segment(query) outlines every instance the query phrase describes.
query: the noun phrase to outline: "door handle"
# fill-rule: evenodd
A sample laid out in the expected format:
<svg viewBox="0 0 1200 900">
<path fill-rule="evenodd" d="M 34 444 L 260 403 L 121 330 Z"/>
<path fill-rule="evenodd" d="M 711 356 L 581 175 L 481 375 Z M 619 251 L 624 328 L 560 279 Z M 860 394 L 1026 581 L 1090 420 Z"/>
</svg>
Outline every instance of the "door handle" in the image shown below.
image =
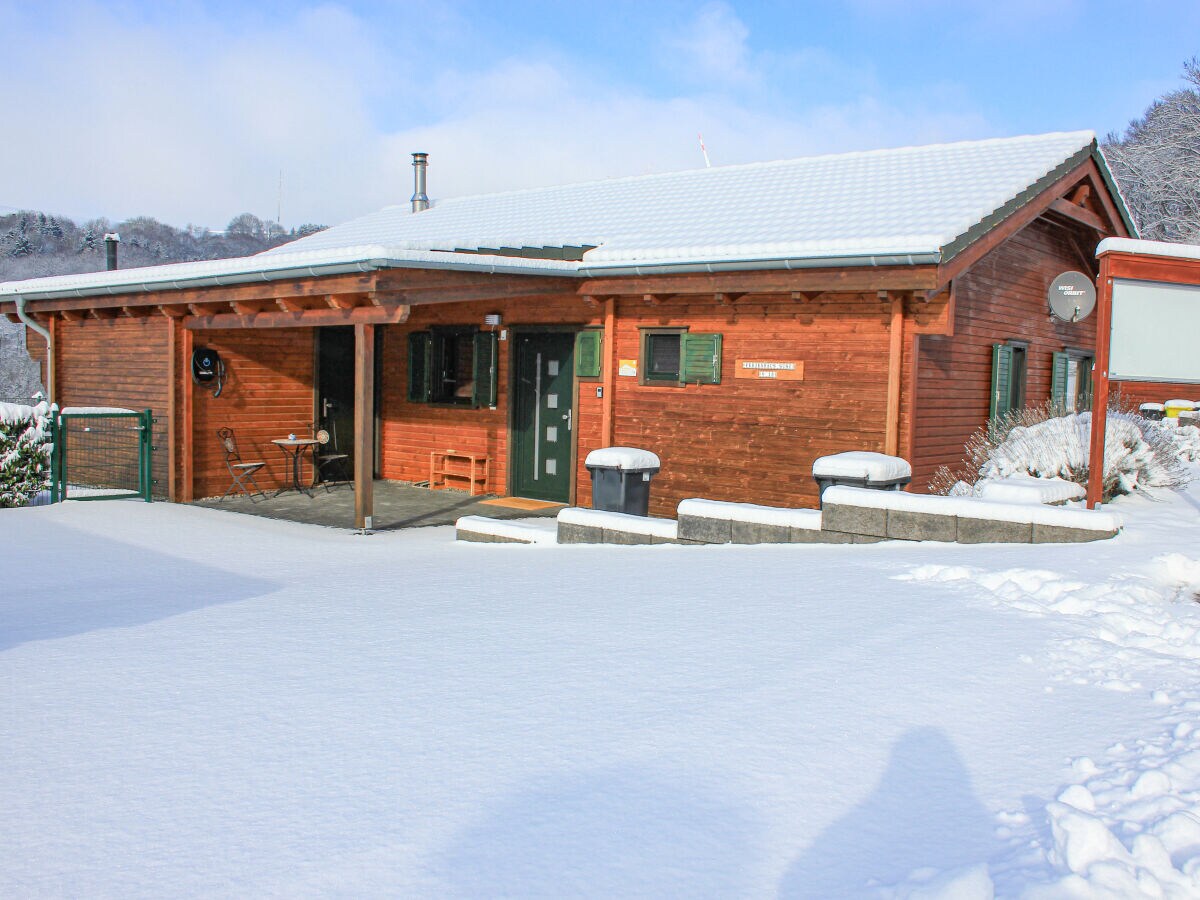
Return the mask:
<svg viewBox="0 0 1200 900">
<path fill-rule="evenodd" d="M 566 428 L 569 433 L 572 429 L 573 409 L 569 409 L 562 417 L 567 423 Z"/>
</svg>

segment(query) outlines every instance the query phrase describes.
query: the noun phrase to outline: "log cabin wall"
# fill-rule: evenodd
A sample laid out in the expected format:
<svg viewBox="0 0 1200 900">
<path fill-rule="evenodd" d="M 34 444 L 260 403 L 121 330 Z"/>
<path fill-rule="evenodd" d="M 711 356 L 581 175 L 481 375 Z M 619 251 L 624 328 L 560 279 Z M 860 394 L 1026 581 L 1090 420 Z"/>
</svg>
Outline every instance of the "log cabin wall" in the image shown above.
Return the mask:
<svg viewBox="0 0 1200 900">
<path fill-rule="evenodd" d="M 817 506 L 818 496 L 810 471 L 818 456 L 849 450 L 882 450 L 885 436 L 888 359 L 888 307 L 873 295 L 827 294 L 814 301 L 793 301 L 790 296 L 752 296 L 722 306 L 708 296 L 669 299 L 650 307 L 639 298 L 622 298 L 617 305 L 616 358 L 638 359 L 641 328 L 685 326 L 694 331 L 723 334 L 721 384 L 641 385 L 636 377 L 616 375 L 614 402 L 614 444 L 650 449 L 661 457 L 662 469 L 651 489 L 651 514 L 670 516 L 681 499 L 698 497 L 786 506 Z M 803 361 L 804 380 L 790 381 L 735 377 L 738 360 Z"/>
<path fill-rule="evenodd" d="M 153 493 L 164 498 L 167 494 L 169 457 L 168 452 L 169 413 L 169 366 L 168 323 L 165 317 L 157 315 L 137 318 L 89 319 L 74 321 L 59 319 L 56 323 L 56 401 L 60 407 L 97 406 L 153 410 L 156 421 L 153 434 L 152 475 L 154 479 Z M 27 346 L 39 352 L 35 358 L 44 363 L 45 343 L 39 335 L 31 334 Z"/>
<path fill-rule="evenodd" d="M 925 491 L 936 470 L 944 465 L 953 469 L 962 462 L 965 443 L 975 431 L 986 424 L 990 411 L 993 345 L 1010 339 L 1028 342 L 1025 404 L 1032 407 L 1050 400 L 1052 354 L 1068 347 L 1086 349 L 1095 347 L 1095 315 L 1072 325 L 1049 316 L 1045 294 L 1053 278 L 1065 271 L 1078 269 L 1082 262 L 1064 230 L 1038 219 L 993 250 L 955 281 L 956 312 L 953 336 L 920 335 L 918 345 L 914 432 L 911 461 L 914 469 L 911 491 Z M 1083 248 L 1088 252 L 1094 251 L 1095 242 Z"/>
<path fill-rule="evenodd" d="M 1144 382 L 1136 381 L 1111 381 L 1110 386 L 1110 402 L 1119 403 L 1122 407 L 1135 410 L 1141 403 L 1162 403 L 1174 399 L 1185 399 L 1200 403 L 1200 385 L 1193 383 Z"/>
<path fill-rule="evenodd" d="M 294 433 L 308 438 L 314 410 L 313 378 L 315 349 L 313 328 L 285 328 L 281 329 L 257 329 L 204 330 L 194 332 L 194 346 L 206 346 L 219 351 L 227 369 L 221 397 L 213 398 L 212 391 L 198 385 L 192 387 L 193 494 L 196 499 L 223 494 L 232 482 L 215 432 L 221 427 L 233 428 L 241 455 L 245 461 L 263 460 L 268 464 L 254 476 L 265 491 L 290 483 L 291 473 L 281 451 L 270 441 Z M 179 378 L 183 385 L 191 374 L 185 369 Z M 181 363 L 190 367 L 190 361 L 181 359 Z"/>
<path fill-rule="evenodd" d="M 814 303 L 778 296 L 744 298 L 732 304 L 718 304 L 711 295 L 670 299 L 648 306 L 641 297 L 617 299 L 615 359 L 639 359 L 641 328 L 688 326 L 691 331 L 723 334 L 721 384 L 643 385 L 636 376 L 614 376 L 614 443 L 653 450 L 664 465 L 652 488 L 652 514 L 672 515 L 679 500 L 695 496 L 783 505 L 816 505 L 817 495 L 810 468 L 817 456 L 853 449 L 881 450 L 884 442 L 888 354 L 888 309 L 873 295 L 826 295 Z M 602 324 L 602 310 L 587 306 L 575 295 L 529 302 L 448 304 L 415 307 L 406 325 L 384 327 L 381 396 L 382 478 L 420 482 L 428 478 L 430 451 L 449 449 L 489 456 L 489 492 L 506 493 L 512 340 L 501 343 L 497 409 L 471 409 L 407 401 L 408 334 L 438 325 L 480 325 L 488 312 L 501 312 L 510 337 L 524 326 L 596 327 Z M 604 445 L 601 430 L 603 400 L 595 396 L 600 380 L 578 380 L 574 413 L 576 425 L 575 504 L 590 505 L 590 478 L 583 463 L 589 451 Z M 805 366 L 803 382 L 735 378 L 737 359 L 801 360 Z M 911 414 L 906 404 L 902 411 L 902 426 Z"/>
<path fill-rule="evenodd" d="M 574 294 L 519 301 L 432 304 L 413 307 L 408 323 L 383 327 L 381 395 L 381 478 L 423 482 L 430 477 L 430 452 L 448 450 L 487 455 L 489 462 L 488 492 L 507 494 L 508 476 L 507 464 L 513 333 L 524 327 L 559 327 L 571 331 L 600 322 L 599 314 Z M 508 339 L 499 343 L 497 406 L 493 409 L 409 402 L 408 398 L 408 334 L 437 326 L 483 326 L 485 314 L 500 313 Z M 582 466 L 583 448 L 597 445 L 601 402 L 587 389 L 576 400 L 576 428 L 581 454 L 576 474 L 579 502 L 590 501 L 590 483 Z"/>
</svg>

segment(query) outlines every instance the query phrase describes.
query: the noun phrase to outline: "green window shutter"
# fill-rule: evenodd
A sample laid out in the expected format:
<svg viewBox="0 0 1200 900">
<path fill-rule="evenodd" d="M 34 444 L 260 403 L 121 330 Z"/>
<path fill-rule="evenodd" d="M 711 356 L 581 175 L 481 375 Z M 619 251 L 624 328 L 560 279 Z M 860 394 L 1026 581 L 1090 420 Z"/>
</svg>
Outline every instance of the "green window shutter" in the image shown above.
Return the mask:
<svg viewBox="0 0 1200 900">
<path fill-rule="evenodd" d="M 1068 404 L 1067 391 L 1069 369 L 1073 361 L 1067 352 L 1054 352 L 1052 360 L 1050 400 L 1060 409 L 1066 409 Z"/>
<path fill-rule="evenodd" d="M 409 334 L 408 398 L 410 402 L 429 402 L 431 393 L 432 371 L 432 336 L 430 332 L 417 332 Z"/>
<path fill-rule="evenodd" d="M 1013 354 L 1013 348 L 1005 344 L 995 344 L 993 348 L 991 403 L 990 418 L 994 419 L 1008 414 L 1011 409 L 1010 403 Z"/>
<path fill-rule="evenodd" d="M 699 333 L 685 332 L 680 335 L 680 383 L 696 383 L 719 384 L 721 379 L 721 361 L 722 335 L 715 333 Z"/>
<path fill-rule="evenodd" d="M 497 335 L 493 332 L 477 332 L 474 336 L 474 382 L 472 394 L 472 402 L 475 407 L 489 407 L 494 408 L 497 404 L 498 356 L 498 346 Z"/>
<path fill-rule="evenodd" d="M 596 330 L 586 330 L 577 332 L 575 346 L 575 373 L 577 377 L 599 377 L 601 373 L 601 355 L 603 332 Z"/>
</svg>

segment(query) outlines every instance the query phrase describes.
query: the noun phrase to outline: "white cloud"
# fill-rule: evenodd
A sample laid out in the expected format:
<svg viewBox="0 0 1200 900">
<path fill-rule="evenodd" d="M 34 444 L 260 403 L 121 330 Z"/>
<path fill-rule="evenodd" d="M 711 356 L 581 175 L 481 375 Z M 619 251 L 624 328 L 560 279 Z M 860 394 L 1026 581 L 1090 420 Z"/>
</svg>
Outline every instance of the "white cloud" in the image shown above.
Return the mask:
<svg viewBox="0 0 1200 900">
<path fill-rule="evenodd" d="M 713 2 L 701 8 L 692 20 L 676 33 L 667 36 L 664 42 L 669 53 L 668 60 L 674 70 L 688 81 L 702 85 L 742 85 L 755 82 L 758 75 L 754 68 L 748 42 L 750 31 L 727 3 Z"/>
<path fill-rule="evenodd" d="M 150 214 L 175 224 L 193 222 L 219 227 L 242 210 L 274 218 L 279 169 L 284 170 L 283 223 L 338 221 L 410 197 L 412 149 L 431 152 L 430 189 L 437 197 L 702 166 L 695 133 L 702 131 L 715 164 L 988 135 L 989 124 L 952 92 L 929 106 L 914 100 L 888 101 L 869 74 L 846 79 L 841 103 L 765 102 L 754 84 L 783 71 L 819 83 L 842 64 L 811 47 L 780 59 L 752 53 L 746 29 L 724 5 L 703 9 L 677 50 L 699 70 L 712 66 L 730 75 L 717 93 L 698 83 L 693 91 L 664 97 L 575 63 L 564 55 L 515 47 L 509 59 L 451 50 L 479 40 L 452 17 L 433 18 L 426 56 L 417 58 L 389 34 L 336 5 L 300 10 L 283 19 L 226 21 L 202 17 L 176 22 L 127 22 L 94 8 L 74 15 L 52 34 L 0 9 L 0 29 L 12 36 L 5 116 L 9 138 L 0 144 L 0 202 L 81 216 Z"/>
</svg>

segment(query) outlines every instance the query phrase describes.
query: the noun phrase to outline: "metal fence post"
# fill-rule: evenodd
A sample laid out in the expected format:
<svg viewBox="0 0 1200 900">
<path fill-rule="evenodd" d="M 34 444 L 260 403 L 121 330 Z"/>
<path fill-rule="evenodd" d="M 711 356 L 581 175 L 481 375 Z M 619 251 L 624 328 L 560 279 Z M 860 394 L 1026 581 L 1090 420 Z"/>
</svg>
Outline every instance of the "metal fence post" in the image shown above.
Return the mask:
<svg viewBox="0 0 1200 900">
<path fill-rule="evenodd" d="M 50 462 L 50 481 L 49 485 L 51 504 L 60 502 L 59 474 L 60 460 L 61 430 L 58 407 L 55 405 L 50 408 L 50 439 L 51 443 Z"/>
<path fill-rule="evenodd" d="M 59 436 L 62 440 L 56 446 L 56 451 L 59 456 L 58 474 L 59 482 L 59 500 L 64 502 L 67 498 L 67 485 L 68 481 L 67 464 L 67 445 L 69 438 L 69 419 L 63 417 L 60 411 L 59 418 Z"/>
<path fill-rule="evenodd" d="M 147 408 L 143 410 L 141 418 L 142 425 L 140 451 L 141 481 L 143 497 L 147 503 L 152 501 L 152 429 L 153 417 L 152 410 Z"/>
</svg>

